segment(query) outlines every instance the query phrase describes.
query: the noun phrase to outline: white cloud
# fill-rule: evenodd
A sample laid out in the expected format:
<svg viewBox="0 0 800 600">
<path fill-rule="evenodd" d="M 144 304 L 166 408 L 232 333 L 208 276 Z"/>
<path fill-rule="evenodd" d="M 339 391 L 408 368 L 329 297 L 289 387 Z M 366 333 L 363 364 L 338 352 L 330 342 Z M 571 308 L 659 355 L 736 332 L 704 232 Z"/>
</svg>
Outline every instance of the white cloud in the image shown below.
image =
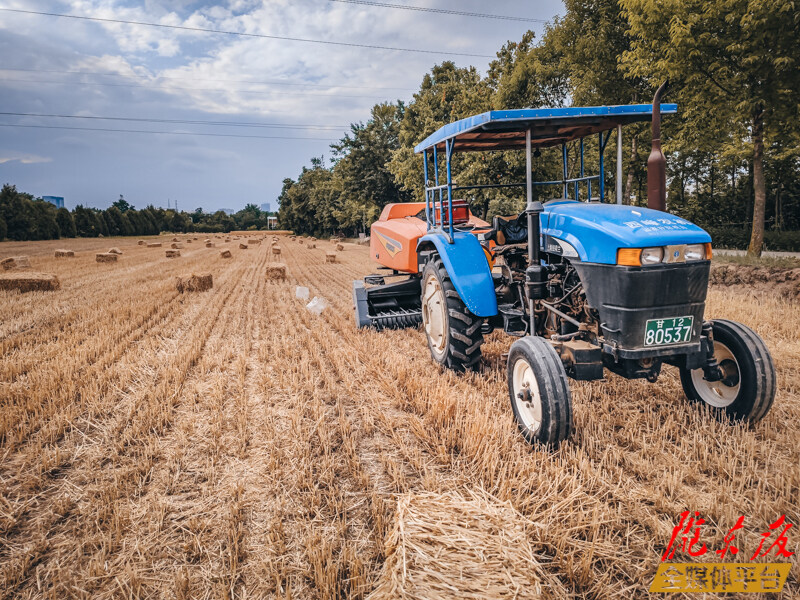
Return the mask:
<svg viewBox="0 0 800 600">
<path fill-rule="evenodd" d="M 0 164 L 11 163 L 9 162 L 17 161 L 23 164 L 28 164 L 47 163 L 52 162 L 52 158 L 40 156 L 33 154 L 11 151 L 6 151 L 0 150 Z"/>
</svg>

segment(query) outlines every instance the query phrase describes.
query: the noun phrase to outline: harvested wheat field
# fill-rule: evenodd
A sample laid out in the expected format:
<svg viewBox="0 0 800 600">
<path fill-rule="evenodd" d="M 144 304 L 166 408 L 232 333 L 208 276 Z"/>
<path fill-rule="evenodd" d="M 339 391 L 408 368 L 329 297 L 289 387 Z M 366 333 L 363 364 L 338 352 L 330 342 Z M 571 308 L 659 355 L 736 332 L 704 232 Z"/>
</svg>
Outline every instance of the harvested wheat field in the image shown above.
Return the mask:
<svg viewBox="0 0 800 600">
<path fill-rule="evenodd" d="M 287 243 L 279 259 L 287 265 L 285 283 L 264 277 L 273 254 L 265 244 L 225 261 L 218 250 L 194 243 L 177 262 L 123 237 L 113 241 L 125 255 L 116 265 L 97 265 L 94 254 L 107 250 L 108 240 L 71 240 L 76 258 L 60 261 L 53 254 L 62 242 L 0 243 L 0 257 L 29 255 L 33 270 L 57 274 L 61 289 L 45 292 L 0 291 L 0 598 L 644 598 L 682 510 L 698 511 L 705 520 L 703 542 L 716 549 L 741 514 L 746 517 L 735 544 L 744 550 L 734 560 L 747 561 L 771 523 L 783 515 L 796 526 L 788 532 L 789 550 L 798 551 L 800 515 L 800 303 L 746 286 L 711 288 L 706 314 L 743 321 L 764 336 L 776 362 L 780 389 L 770 414 L 754 428 L 724 424 L 684 399 L 676 370 L 667 366 L 656 385 L 609 375 L 606 382 L 572 383 L 575 435 L 555 452 L 524 444 L 511 418 L 503 356 L 512 340 L 498 332 L 488 336 L 480 371 L 460 376 L 435 367 L 420 330 L 357 331 L 352 318 L 352 281 L 372 271 L 367 248 L 353 245 L 326 265 L 319 251 Z M 192 272 L 212 274 L 214 287 L 202 293 L 180 294 L 175 279 Z M 296 285 L 329 303 L 317 317 L 296 294 Z M 791 573 L 780 598 L 800 597 L 796 555 Z M 701 560 L 716 562 L 713 550 Z"/>
</svg>

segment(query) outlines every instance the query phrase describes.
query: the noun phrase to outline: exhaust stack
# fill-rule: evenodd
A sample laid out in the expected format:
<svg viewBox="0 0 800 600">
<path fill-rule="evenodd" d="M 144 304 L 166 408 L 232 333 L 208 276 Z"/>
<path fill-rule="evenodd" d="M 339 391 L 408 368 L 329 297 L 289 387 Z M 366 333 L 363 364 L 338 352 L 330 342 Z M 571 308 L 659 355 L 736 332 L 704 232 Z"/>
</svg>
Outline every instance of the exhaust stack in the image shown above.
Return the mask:
<svg viewBox="0 0 800 600">
<path fill-rule="evenodd" d="M 652 113 L 652 148 L 647 163 L 647 170 L 648 208 L 665 211 L 666 207 L 666 162 L 661 147 L 660 134 L 661 120 L 660 107 L 661 99 L 669 83 L 665 81 L 658 89 L 654 95 Z"/>
</svg>

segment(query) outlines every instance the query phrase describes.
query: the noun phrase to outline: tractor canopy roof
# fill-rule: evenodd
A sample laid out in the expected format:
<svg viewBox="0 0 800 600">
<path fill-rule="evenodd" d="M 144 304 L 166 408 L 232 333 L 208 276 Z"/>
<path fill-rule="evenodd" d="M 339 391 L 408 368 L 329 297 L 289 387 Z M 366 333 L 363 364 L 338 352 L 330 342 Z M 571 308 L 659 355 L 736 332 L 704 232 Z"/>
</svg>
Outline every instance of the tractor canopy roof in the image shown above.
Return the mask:
<svg viewBox="0 0 800 600">
<path fill-rule="evenodd" d="M 550 147 L 630 123 L 652 120 L 652 104 L 633 105 L 524 109 L 489 111 L 445 125 L 429 136 L 414 148 L 416 154 L 434 148 L 445 150 L 445 141 L 454 139 L 453 152 L 525 149 L 526 130 L 531 129 L 531 146 L 536 147 Z M 661 114 L 676 114 L 677 104 L 660 104 Z"/>
</svg>

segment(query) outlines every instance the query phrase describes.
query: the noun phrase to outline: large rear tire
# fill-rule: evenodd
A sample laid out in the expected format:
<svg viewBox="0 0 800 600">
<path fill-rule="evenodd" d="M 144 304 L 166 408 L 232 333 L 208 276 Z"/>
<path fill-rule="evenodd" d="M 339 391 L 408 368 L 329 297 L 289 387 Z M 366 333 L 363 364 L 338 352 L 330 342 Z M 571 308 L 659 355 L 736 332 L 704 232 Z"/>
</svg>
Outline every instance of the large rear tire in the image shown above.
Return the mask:
<svg viewBox="0 0 800 600">
<path fill-rule="evenodd" d="M 481 331 L 482 319 L 472 314 L 465 306 L 454 286 L 439 256 L 435 254 L 425 265 L 422 275 L 422 292 L 421 297 L 423 325 L 433 359 L 446 367 L 456 371 L 472 370 L 478 367 L 481 357 L 481 346 L 483 342 L 483 336 Z"/>
<path fill-rule="evenodd" d="M 511 404 L 515 420 L 522 434 L 529 443 L 537 443 L 547 446 L 556 447 L 570 436 L 573 428 L 571 393 L 563 363 L 552 345 L 543 338 L 534 336 L 526 336 L 512 344 L 508 357 L 508 385 Z"/>
<path fill-rule="evenodd" d="M 762 339 L 751 329 L 739 323 L 722 319 L 711 321 L 715 348 L 715 357 L 725 376 L 722 381 L 712 382 L 706 381 L 702 369 L 680 369 L 681 384 L 688 399 L 706 404 L 718 415 L 734 420 L 755 423 L 765 416 L 773 404 L 776 388 L 776 374 L 772 358 Z"/>
</svg>

